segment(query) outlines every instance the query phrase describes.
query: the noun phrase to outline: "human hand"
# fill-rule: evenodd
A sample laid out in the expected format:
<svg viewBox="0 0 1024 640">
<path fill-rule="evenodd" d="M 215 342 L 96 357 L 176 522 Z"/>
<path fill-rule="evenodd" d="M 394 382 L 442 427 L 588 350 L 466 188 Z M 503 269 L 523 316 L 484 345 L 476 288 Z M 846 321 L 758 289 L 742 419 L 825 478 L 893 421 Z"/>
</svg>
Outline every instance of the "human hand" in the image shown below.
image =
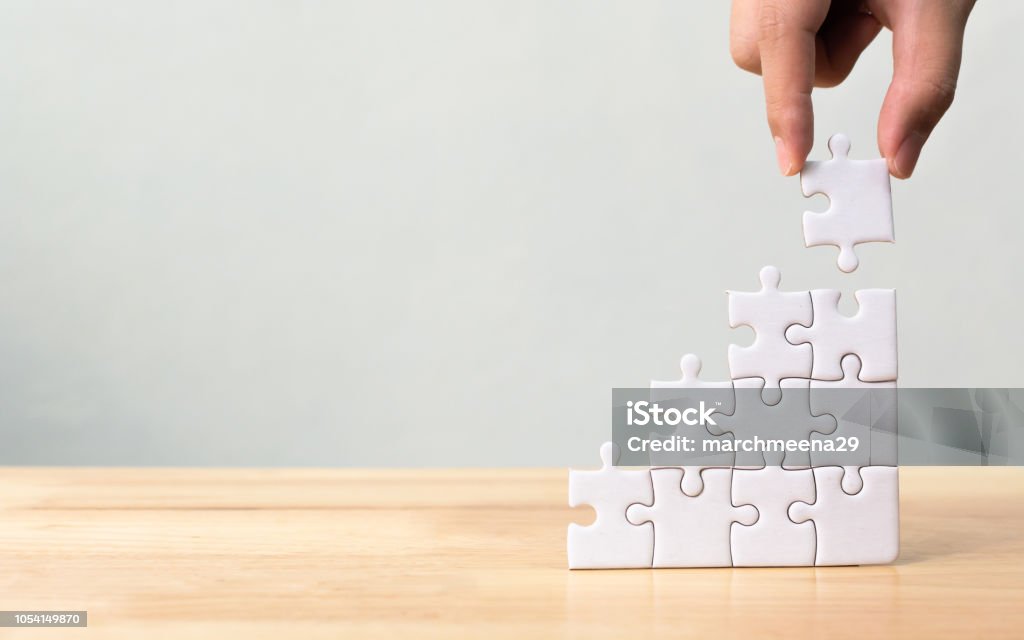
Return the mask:
<svg viewBox="0 0 1024 640">
<path fill-rule="evenodd" d="M 780 171 L 787 176 L 800 172 L 813 143 L 812 87 L 834 87 L 847 77 L 861 53 L 884 26 L 893 32 L 893 77 L 882 106 L 878 124 L 878 145 L 893 177 L 906 178 L 912 174 L 925 141 L 953 101 L 960 64 L 965 24 L 976 0 L 733 0 L 730 30 L 730 50 L 735 63 L 744 70 L 763 75 L 769 127 L 774 138 Z"/>
</svg>

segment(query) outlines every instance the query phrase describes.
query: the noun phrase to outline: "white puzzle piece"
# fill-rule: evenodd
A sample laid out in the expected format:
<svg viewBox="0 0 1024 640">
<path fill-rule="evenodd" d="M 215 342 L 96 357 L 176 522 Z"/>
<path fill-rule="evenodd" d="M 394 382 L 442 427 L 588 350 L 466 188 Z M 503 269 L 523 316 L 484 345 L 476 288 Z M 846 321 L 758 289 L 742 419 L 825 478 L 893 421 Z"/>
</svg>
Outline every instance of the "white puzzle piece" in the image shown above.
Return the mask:
<svg viewBox="0 0 1024 640">
<path fill-rule="evenodd" d="M 715 382 L 701 380 L 699 376 L 702 366 L 700 358 L 694 354 L 685 354 L 680 361 L 681 378 L 673 381 L 651 381 L 651 402 L 662 402 L 669 399 L 688 398 L 684 390 L 693 390 L 697 392 L 691 397 L 695 401 L 702 400 L 716 405 L 715 415 L 732 413 L 734 409 L 733 381 Z M 682 466 L 686 472 L 683 477 L 682 488 L 684 493 L 689 496 L 697 496 L 703 491 L 702 470 L 710 468 L 731 467 L 734 462 L 734 454 L 720 454 L 708 457 L 708 464 Z M 673 435 L 687 435 L 696 441 L 695 447 L 702 447 L 702 441 L 714 437 L 705 427 L 680 425 L 670 434 L 660 434 L 664 436 Z M 658 467 L 663 466 L 661 458 L 671 461 L 679 454 L 669 453 L 651 452 L 650 457 L 651 466 Z"/>
<path fill-rule="evenodd" d="M 855 495 L 846 494 L 841 487 L 843 471 L 840 467 L 821 467 L 813 470 L 816 488 L 816 501 L 812 504 L 797 501 L 789 507 L 789 515 L 795 524 L 813 520 L 816 532 L 816 549 L 815 566 L 885 564 L 895 560 L 899 552 L 899 496 L 897 467 L 872 466 L 862 468 L 863 488 Z"/>
<path fill-rule="evenodd" d="M 756 506 L 759 519 L 751 526 L 732 526 L 732 557 L 734 566 L 810 566 L 814 564 L 816 539 L 813 525 L 808 522 L 796 524 L 788 516 L 789 506 L 796 501 L 815 502 L 814 478 L 811 469 L 787 470 L 779 466 L 767 466 L 763 469 L 745 470 L 738 469 L 733 472 L 732 504 Z"/>
<path fill-rule="evenodd" d="M 841 380 L 843 376 L 841 361 L 848 354 L 856 354 L 861 362 L 860 380 L 867 382 L 895 381 L 897 377 L 896 295 L 894 289 L 866 289 L 854 293 L 860 307 L 853 317 L 844 316 L 838 309 L 841 294 L 838 290 L 820 289 L 810 292 L 813 308 L 813 322 L 809 327 L 795 324 L 787 329 L 784 336 L 794 344 L 810 343 L 813 351 L 813 364 L 810 377 L 817 380 Z"/>
<path fill-rule="evenodd" d="M 774 405 L 765 404 L 762 399 L 764 381 L 756 378 L 734 380 L 736 397 L 734 414 L 719 416 L 715 425 L 706 427 L 715 435 L 731 433 L 736 441 L 752 442 L 757 437 L 773 440 L 806 440 L 815 432 L 829 433 L 835 429 L 835 423 L 830 416 L 815 416 L 811 413 L 809 401 L 809 379 L 789 378 L 780 381 L 781 399 Z M 738 449 L 735 455 L 736 467 L 760 468 L 766 465 L 765 453 L 758 450 Z M 810 467 L 809 451 L 785 451 L 784 467 Z"/>
<path fill-rule="evenodd" d="M 731 501 L 731 469 L 708 469 L 703 472 L 704 491 L 697 497 L 686 496 L 681 489 L 684 470 L 676 468 L 650 470 L 655 496 L 653 507 L 635 503 L 627 509 L 626 516 L 631 523 L 638 524 L 654 522 L 654 553 L 653 566 L 657 568 L 682 567 L 718 567 L 732 565 L 730 531 L 733 521 L 748 525 L 756 522 L 757 510 L 749 505 L 734 507 Z"/>
<path fill-rule="evenodd" d="M 654 504 L 654 495 L 649 471 L 614 468 L 615 448 L 611 442 L 603 444 L 600 450 L 602 469 L 594 471 L 569 470 L 569 507 L 591 505 L 596 513 L 596 520 L 588 526 L 569 523 L 567 540 L 569 569 L 630 568 L 651 568 L 654 545 L 654 531 L 651 525 L 637 526 L 626 521 L 626 510 L 634 503 Z"/>
<path fill-rule="evenodd" d="M 844 357 L 841 362 L 844 377 L 838 381 L 826 381 L 812 380 L 810 384 L 810 408 L 814 415 L 830 415 L 836 420 L 837 428 L 829 435 L 813 434 L 811 440 L 832 440 L 835 445 L 844 444 L 848 451 L 829 451 L 812 448 L 810 455 L 812 467 L 843 466 L 844 472 L 842 483 L 843 490 L 850 495 L 860 491 L 862 486 L 860 468 L 879 463 L 872 460 L 874 430 L 878 418 L 875 414 L 880 401 L 886 400 L 889 392 L 895 392 L 896 382 L 867 383 L 860 380 L 861 363 L 857 356 L 852 354 Z M 849 450 L 852 438 L 856 438 L 857 450 Z"/>
<path fill-rule="evenodd" d="M 806 247 L 833 245 L 839 248 L 838 266 L 842 272 L 852 272 L 858 267 L 858 259 L 854 250 L 855 245 L 867 242 L 894 242 L 894 237 L 889 170 L 885 159 L 849 160 L 850 141 L 845 135 L 836 134 L 827 142 L 833 158 L 829 161 L 807 161 L 801 174 L 801 188 L 806 197 L 824 193 L 829 199 L 829 209 L 821 213 L 807 211 L 803 216 L 803 228 Z"/>
<path fill-rule="evenodd" d="M 728 357 L 731 377 L 735 379 L 760 377 L 765 380 L 766 402 L 777 402 L 779 382 L 785 378 L 809 378 L 812 370 L 812 349 L 806 345 L 796 345 L 786 340 L 786 329 L 794 324 L 808 326 L 812 324 L 812 304 L 809 291 L 785 292 L 779 290 L 781 278 L 779 270 L 772 266 L 765 266 L 760 272 L 761 291 L 755 292 L 742 292 L 728 291 L 729 317 L 730 327 L 749 326 L 756 332 L 754 343 L 744 348 L 734 344 L 729 346 Z"/>
</svg>

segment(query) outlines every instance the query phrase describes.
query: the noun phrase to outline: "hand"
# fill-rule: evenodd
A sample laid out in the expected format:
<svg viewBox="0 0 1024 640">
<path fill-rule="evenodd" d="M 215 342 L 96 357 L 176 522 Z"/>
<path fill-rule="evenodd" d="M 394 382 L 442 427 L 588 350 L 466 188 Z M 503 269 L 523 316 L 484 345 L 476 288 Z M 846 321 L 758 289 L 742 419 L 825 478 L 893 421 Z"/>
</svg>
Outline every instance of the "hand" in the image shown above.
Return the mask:
<svg viewBox="0 0 1024 640">
<path fill-rule="evenodd" d="M 834 87 L 847 77 L 861 53 L 884 26 L 893 32 L 893 77 L 881 110 L 878 125 L 878 145 L 893 177 L 906 178 L 912 174 L 925 141 L 953 101 L 960 66 L 964 29 L 975 0 L 733 0 L 730 34 L 730 51 L 738 67 L 763 76 L 769 126 L 774 138 L 780 170 L 787 176 L 800 172 L 813 143 L 812 87 Z"/>
</svg>

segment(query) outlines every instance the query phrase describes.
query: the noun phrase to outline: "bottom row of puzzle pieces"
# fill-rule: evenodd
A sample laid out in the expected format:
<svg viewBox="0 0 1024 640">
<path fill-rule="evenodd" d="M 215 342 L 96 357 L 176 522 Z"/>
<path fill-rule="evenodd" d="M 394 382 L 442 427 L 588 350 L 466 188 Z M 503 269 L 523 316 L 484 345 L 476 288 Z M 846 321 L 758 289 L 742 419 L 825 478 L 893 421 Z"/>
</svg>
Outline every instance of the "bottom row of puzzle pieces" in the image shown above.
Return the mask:
<svg viewBox="0 0 1024 640">
<path fill-rule="evenodd" d="M 859 492 L 851 495 L 842 490 L 843 467 L 790 470 L 775 465 L 757 469 L 706 469 L 662 468 L 638 470 L 620 469 L 611 465 L 611 443 L 602 447 L 603 468 L 595 471 L 570 471 L 570 506 L 592 505 L 597 517 L 591 526 L 568 525 L 568 556 L 570 569 L 753 566 L 793 566 L 882 564 L 894 561 L 899 549 L 898 467 L 876 466 L 860 468 L 863 486 Z M 684 473 L 699 473 L 704 485 L 697 495 L 689 495 L 682 490 Z"/>
</svg>

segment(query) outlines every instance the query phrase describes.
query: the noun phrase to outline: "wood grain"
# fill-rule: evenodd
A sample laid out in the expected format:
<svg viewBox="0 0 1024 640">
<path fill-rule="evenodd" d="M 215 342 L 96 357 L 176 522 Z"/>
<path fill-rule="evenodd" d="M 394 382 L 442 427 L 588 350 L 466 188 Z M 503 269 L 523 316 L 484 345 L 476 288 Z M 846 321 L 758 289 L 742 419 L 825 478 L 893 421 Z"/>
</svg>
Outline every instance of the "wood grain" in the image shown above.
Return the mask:
<svg viewBox="0 0 1024 640">
<path fill-rule="evenodd" d="M 896 565 L 877 567 L 601 571 L 569 572 L 565 567 L 565 525 L 593 517 L 567 508 L 565 470 L 293 470 L 0 468 L 0 530 L 3 542 L 0 609 L 88 609 L 89 629 L 0 629 L 0 637 L 220 638 L 507 637 L 787 637 L 1020 637 L 1024 625 L 1024 468 L 905 468 L 901 470 L 902 554 Z"/>
</svg>

